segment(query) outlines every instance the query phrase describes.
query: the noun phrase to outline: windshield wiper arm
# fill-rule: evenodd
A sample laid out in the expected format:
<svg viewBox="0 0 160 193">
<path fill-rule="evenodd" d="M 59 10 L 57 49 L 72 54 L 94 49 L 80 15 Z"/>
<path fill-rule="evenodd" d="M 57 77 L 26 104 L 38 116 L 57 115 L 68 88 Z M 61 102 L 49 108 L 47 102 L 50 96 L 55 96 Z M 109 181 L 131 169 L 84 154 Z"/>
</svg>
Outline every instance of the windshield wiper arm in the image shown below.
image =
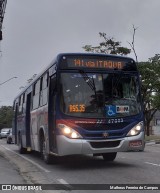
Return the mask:
<svg viewBox="0 0 160 193">
<path fill-rule="evenodd" d="M 124 73 L 120 72 L 122 73 L 118 74 L 119 75 L 116 80 L 114 84 L 113 83 L 113 78 L 112 81 L 113 86 L 112 91 L 112 99 L 113 97 L 113 93 L 117 88 L 121 79 L 122 76 L 120 76 Z M 114 73 L 113 75 L 115 75 Z M 114 79 L 114 76 L 113 77 Z"/>
<path fill-rule="evenodd" d="M 80 75 L 81 74 L 85 81 L 94 92 L 96 92 L 96 89 L 93 77 L 91 79 L 84 70 L 79 70 Z M 92 81 L 91 82 L 91 80 L 92 80 Z"/>
<path fill-rule="evenodd" d="M 88 84 L 92 91 L 93 90 L 95 94 L 95 99 L 97 106 L 97 110 L 98 108 L 98 100 L 97 93 L 94 80 L 92 76 L 91 79 L 84 70 L 79 70 L 79 72 L 82 76 L 87 84 Z"/>
</svg>

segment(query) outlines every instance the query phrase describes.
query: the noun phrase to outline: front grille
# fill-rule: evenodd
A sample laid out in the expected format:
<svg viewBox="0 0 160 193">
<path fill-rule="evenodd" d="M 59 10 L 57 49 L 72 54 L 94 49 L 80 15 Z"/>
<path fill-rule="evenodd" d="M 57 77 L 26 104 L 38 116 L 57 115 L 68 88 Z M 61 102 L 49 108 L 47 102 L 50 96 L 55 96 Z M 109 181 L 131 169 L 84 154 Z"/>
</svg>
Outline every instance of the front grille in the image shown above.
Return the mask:
<svg viewBox="0 0 160 193">
<path fill-rule="evenodd" d="M 100 123 L 91 124 L 83 123 L 78 123 L 77 125 L 85 130 L 92 131 L 103 130 L 107 131 L 105 130 L 118 130 L 122 129 L 128 125 L 128 124 L 127 122 L 123 122 L 123 123 L 114 124 Z"/>
<path fill-rule="evenodd" d="M 120 144 L 120 140 L 116 140 L 118 141 L 113 141 L 99 142 L 90 142 L 90 145 L 94 148 L 111 148 L 116 147 Z"/>
<path fill-rule="evenodd" d="M 106 137 L 104 137 L 102 133 L 97 133 L 99 134 L 95 133 L 88 133 L 90 134 L 85 134 L 84 137 L 87 138 L 105 138 L 106 139 Z M 109 133 L 109 136 L 107 138 L 116 137 L 123 137 L 124 133 Z"/>
</svg>

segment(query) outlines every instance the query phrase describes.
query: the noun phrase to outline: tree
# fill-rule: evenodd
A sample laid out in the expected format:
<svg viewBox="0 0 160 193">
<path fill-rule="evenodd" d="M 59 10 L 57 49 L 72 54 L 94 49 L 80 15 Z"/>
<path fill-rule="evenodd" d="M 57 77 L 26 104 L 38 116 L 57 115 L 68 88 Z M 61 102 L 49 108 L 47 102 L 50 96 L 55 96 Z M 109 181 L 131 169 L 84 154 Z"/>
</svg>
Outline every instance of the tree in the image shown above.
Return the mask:
<svg viewBox="0 0 160 193">
<path fill-rule="evenodd" d="M 121 46 L 121 42 L 117 41 L 116 42 L 112 36 L 112 38 L 108 38 L 106 37 L 106 33 L 102 33 L 100 32 L 99 34 L 102 39 L 103 37 L 103 41 L 98 44 L 100 45 L 93 47 L 95 46 L 89 45 L 85 45 L 83 48 L 85 51 L 95 53 L 114 54 L 117 55 L 119 54 L 120 55 L 126 55 L 130 53 L 131 51 L 132 50 Z"/>
<path fill-rule="evenodd" d="M 12 126 L 13 111 L 13 107 L 11 106 L 2 106 L 0 109 L 0 129 L 5 128 L 3 127 L 11 128 Z"/>
<path fill-rule="evenodd" d="M 138 67 L 142 78 L 142 87 L 141 85 L 142 97 L 144 110 L 146 133 L 148 137 L 150 135 L 149 131 L 150 123 L 151 122 L 156 111 L 160 109 L 160 54 L 156 54 L 156 55 L 148 60 L 148 62 L 142 62 L 138 63 Z"/>
<path fill-rule="evenodd" d="M 138 63 L 138 59 L 137 54 L 135 48 L 135 33 L 138 28 L 133 25 L 133 38 L 132 43 L 128 42 L 130 45 L 134 53 L 139 70 L 141 75 L 142 81 L 141 90 L 143 103 L 143 107 L 145 120 L 145 127 L 147 136 L 151 135 L 150 134 L 150 129 L 149 131 L 150 125 L 151 120 L 152 122 L 153 117 L 157 111 L 158 110 L 160 109 L 160 65 L 160 54 L 156 54 L 154 57 L 150 58 L 149 59 L 147 62 L 142 62 Z"/>
<path fill-rule="evenodd" d="M 150 135 L 149 130 L 151 120 L 152 122 L 153 117 L 157 110 L 160 110 L 160 54 L 157 54 L 146 62 L 139 62 L 138 64 L 138 59 L 135 48 L 135 33 L 138 28 L 133 25 L 133 36 L 132 43 L 128 42 L 131 47 L 131 48 L 134 53 L 142 79 L 141 91 L 143 103 L 144 110 L 145 122 L 146 131 L 148 136 Z M 99 33 L 99 35 L 105 40 L 99 44 L 99 46 L 92 47 L 94 46 L 88 45 L 84 46 L 83 49 L 88 52 L 98 53 L 113 54 L 117 55 L 118 54 L 122 55 L 126 55 L 130 53 L 131 51 L 130 49 L 123 47 L 120 46 L 122 42 L 118 42 L 111 38 L 107 38 L 105 33 Z"/>
<path fill-rule="evenodd" d="M 134 53 L 136 61 L 138 64 L 138 59 L 137 54 L 135 48 L 135 35 L 136 31 L 138 28 L 139 27 L 135 27 L 133 24 L 133 34 L 132 39 L 133 37 L 132 42 L 128 42 L 132 49 Z"/>
</svg>

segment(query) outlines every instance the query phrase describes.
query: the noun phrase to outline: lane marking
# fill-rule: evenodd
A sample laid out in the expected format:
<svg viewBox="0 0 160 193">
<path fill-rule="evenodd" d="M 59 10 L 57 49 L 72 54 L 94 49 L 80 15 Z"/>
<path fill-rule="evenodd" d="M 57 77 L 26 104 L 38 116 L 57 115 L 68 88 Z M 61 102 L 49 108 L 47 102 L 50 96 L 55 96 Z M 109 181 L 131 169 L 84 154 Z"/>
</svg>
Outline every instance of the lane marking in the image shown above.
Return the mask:
<svg viewBox="0 0 160 193">
<path fill-rule="evenodd" d="M 56 180 L 62 184 L 68 184 L 68 185 L 70 184 L 63 179 L 58 179 Z"/>
<path fill-rule="evenodd" d="M 36 166 L 42 170 L 47 173 L 52 172 L 48 170 L 43 167 L 37 163 L 28 158 L 24 157 L 26 156 L 21 155 L 10 149 L 2 145 L 1 145 L 3 148 L 21 157 L 31 163 Z"/>
<path fill-rule="evenodd" d="M 57 181 L 68 188 L 72 189 L 73 187 L 67 182 L 63 179 L 57 179 Z"/>
<path fill-rule="evenodd" d="M 155 166 L 159 166 L 160 168 L 160 164 L 157 164 L 149 162 L 144 162 L 147 164 L 149 164 Z"/>
</svg>

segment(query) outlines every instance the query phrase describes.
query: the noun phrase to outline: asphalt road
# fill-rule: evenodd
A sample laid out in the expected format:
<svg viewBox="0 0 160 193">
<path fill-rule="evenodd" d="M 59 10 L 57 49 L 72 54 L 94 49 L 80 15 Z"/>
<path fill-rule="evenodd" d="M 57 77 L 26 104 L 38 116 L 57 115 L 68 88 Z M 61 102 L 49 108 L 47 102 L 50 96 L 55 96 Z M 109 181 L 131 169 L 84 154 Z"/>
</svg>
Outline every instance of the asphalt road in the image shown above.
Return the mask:
<svg viewBox="0 0 160 193">
<path fill-rule="evenodd" d="M 116 192 L 127 192 L 125 193 L 134 192 L 151 192 L 151 190 L 145 189 L 151 187 L 155 184 L 160 184 L 160 144 L 147 144 L 144 152 L 132 152 L 118 153 L 116 158 L 114 162 L 105 162 L 102 157 L 82 156 L 70 156 L 61 158 L 57 164 L 46 165 L 40 158 L 39 154 L 35 153 L 22 155 L 19 155 L 17 146 L 13 144 L 12 145 L 6 144 L 6 140 L 0 140 L 0 150 L 7 158 L 13 162 L 19 167 L 20 173 L 23 177 L 28 183 L 49 184 L 59 184 L 64 187 L 71 188 L 75 186 L 72 184 L 88 184 L 90 185 L 84 188 L 91 190 L 74 190 L 71 192 L 92 192 L 96 193 L 101 192 L 115 192 L 115 190 L 106 190 L 104 185 L 109 184 L 115 184 L 114 188 L 120 186 L 126 186 L 127 183 L 130 186 L 134 186 L 132 189 L 124 190 L 123 189 Z M 132 190 L 138 187 L 133 184 L 147 184 L 147 186 L 142 186 L 143 190 Z M 155 193 L 160 191 L 154 190 Z M 83 189 L 83 185 L 79 187 Z M 96 186 L 100 190 L 96 190 Z M 67 191 L 63 190 L 62 193 Z"/>
</svg>

